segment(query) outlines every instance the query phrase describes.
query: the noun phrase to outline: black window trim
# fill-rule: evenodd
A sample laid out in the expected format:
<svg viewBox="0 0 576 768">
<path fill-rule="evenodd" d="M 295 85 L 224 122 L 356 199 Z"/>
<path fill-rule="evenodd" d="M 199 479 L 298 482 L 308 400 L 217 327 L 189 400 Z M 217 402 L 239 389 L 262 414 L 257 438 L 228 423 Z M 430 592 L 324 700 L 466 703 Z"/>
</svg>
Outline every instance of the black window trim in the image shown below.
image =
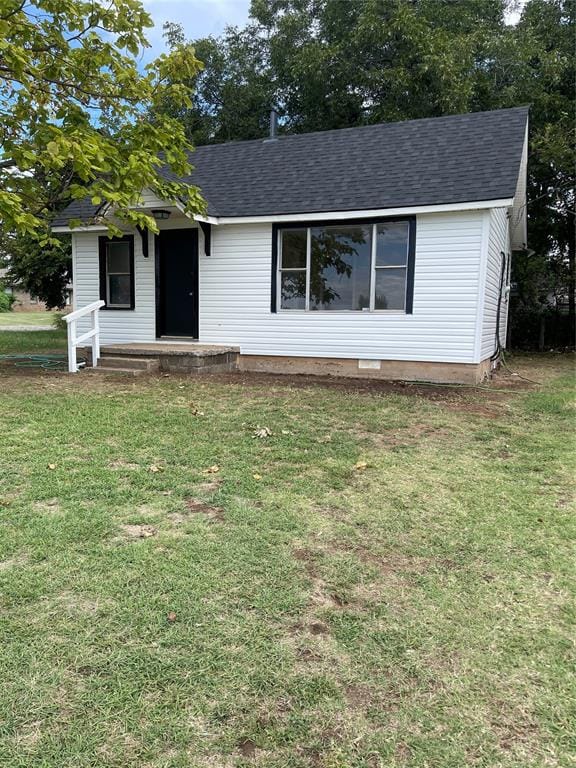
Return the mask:
<svg viewBox="0 0 576 768">
<path fill-rule="evenodd" d="M 100 298 L 106 304 L 100 309 L 110 311 L 133 311 L 135 308 L 135 281 L 134 258 L 134 235 L 125 235 L 121 237 L 115 237 L 101 236 L 98 238 L 99 242 L 99 265 L 100 287 Z M 127 242 L 129 246 L 130 286 L 130 307 L 122 307 L 108 306 L 107 301 L 106 278 L 106 266 L 107 244 L 115 242 Z"/>
<path fill-rule="evenodd" d="M 408 238 L 409 236 L 406 270 L 406 294 L 404 310 L 341 310 L 347 312 L 369 314 L 413 314 L 416 231 L 416 216 L 399 216 L 391 217 L 382 216 L 375 217 L 293 222 L 277 222 L 272 224 L 272 268 L 271 291 L 271 313 L 278 313 L 277 299 L 278 289 L 278 257 L 279 231 L 286 229 L 305 229 L 318 227 L 368 225 L 407 221 L 409 225 Z M 281 310 L 287 313 L 306 310 Z"/>
</svg>

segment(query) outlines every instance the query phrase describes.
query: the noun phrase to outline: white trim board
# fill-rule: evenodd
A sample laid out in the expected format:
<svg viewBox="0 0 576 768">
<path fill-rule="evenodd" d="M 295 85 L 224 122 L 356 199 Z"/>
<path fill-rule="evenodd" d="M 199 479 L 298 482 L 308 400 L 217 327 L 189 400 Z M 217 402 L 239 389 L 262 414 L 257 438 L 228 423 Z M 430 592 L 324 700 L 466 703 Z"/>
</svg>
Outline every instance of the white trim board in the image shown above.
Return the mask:
<svg viewBox="0 0 576 768">
<path fill-rule="evenodd" d="M 193 220 L 202 221 L 216 225 L 231 224 L 246 224 L 321 221 L 326 220 L 344 220 L 360 218 L 387 217 L 422 214 L 492 209 L 512 206 L 513 198 L 499 199 L 471 202 L 378 209 L 339 211 L 329 211 L 310 213 L 302 213 L 239 217 L 204 217 L 200 215 L 194 216 Z M 108 229 L 104 224 L 97 225 L 72 228 L 63 226 L 53 227 L 53 232 L 82 232 Z"/>
<path fill-rule="evenodd" d="M 458 203 L 377 209 L 338 211 L 327 211 L 311 213 L 301 213 L 244 217 L 218 217 L 218 224 L 242 224 L 296 222 L 334 220 L 342 220 L 360 218 L 393 217 L 407 215 L 489 209 L 510 206 L 513 201 L 513 197 L 504 199 L 463 203 Z"/>
</svg>

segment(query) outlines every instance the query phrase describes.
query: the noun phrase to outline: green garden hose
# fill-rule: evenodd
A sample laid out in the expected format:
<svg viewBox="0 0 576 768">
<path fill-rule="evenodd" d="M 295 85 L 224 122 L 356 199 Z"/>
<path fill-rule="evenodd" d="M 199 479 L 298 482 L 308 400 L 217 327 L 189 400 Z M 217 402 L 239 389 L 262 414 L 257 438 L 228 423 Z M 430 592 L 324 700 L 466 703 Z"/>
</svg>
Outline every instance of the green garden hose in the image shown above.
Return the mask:
<svg viewBox="0 0 576 768">
<path fill-rule="evenodd" d="M 47 370 L 67 370 L 68 360 L 66 354 L 2 354 L 0 357 L 0 363 L 5 361 L 14 364 L 15 367 L 28 368 L 35 368 Z M 81 368 L 87 363 L 84 359 L 78 357 L 78 364 Z"/>
</svg>

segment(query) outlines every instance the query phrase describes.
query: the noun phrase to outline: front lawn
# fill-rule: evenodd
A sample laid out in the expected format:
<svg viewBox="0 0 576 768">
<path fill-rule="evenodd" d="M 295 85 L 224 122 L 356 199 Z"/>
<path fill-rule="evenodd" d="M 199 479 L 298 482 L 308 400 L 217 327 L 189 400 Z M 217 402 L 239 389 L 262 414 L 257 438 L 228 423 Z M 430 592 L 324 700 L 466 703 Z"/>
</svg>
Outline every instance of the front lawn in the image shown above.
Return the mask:
<svg viewBox="0 0 576 768">
<path fill-rule="evenodd" d="M 504 377 L 490 390 L 424 387 L 381 387 L 233 374 L 193 379 L 173 376 L 132 380 L 81 374 L 0 375 L 0 681 L 0 764 L 5 768 L 231 768 L 236 765 L 275 768 L 428 768 L 569 766 L 574 755 L 574 498 L 574 361 L 559 357 L 516 361 L 524 374 L 544 382 L 541 388 Z"/>
<path fill-rule="evenodd" d="M 0 328 L 7 326 L 45 326 L 50 328 L 54 322 L 55 312 L 19 312 L 13 311 L 11 312 L 0 313 Z"/>
<path fill-rule="evenodd" d="M 66 331 L 53 329 L 49 330 L 33 331 L 4 331 L 0 329 L 0 355 L 24 353 L 61 352 L 66 351 Z M 0 314 L 0 318 L 4 316 Z"/>
</svg>

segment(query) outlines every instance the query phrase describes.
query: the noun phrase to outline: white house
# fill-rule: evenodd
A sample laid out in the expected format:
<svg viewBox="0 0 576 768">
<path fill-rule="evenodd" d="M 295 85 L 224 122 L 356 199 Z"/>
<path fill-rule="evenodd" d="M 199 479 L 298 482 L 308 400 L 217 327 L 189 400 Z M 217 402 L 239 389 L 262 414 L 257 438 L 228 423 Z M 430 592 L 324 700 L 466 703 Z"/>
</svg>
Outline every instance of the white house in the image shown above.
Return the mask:
<svg viewBox="0 0 576 768">
<path fill-rule="evenodd" d="M 192 156 L 194 171 L 186 180 L 199 186 L 209 206 L 206 217 L 186 218 L 175 202 L 158 200 L 145 189 L 139 206 L 152 211 L 161 233 L 129 231 L 120 240 L 106 237 L 105 214 L 84 201 L 72 203 L 54 224 L 55 231 L 72 233 L 75 309 L 101 299 L 106 303 L 100 312 L 101 343 L 149 350 L 176 340 L 191 352 L 205 344 L 237 348 L 240 369 L 440 381 L 477 382 L 489 373 L 505 343 L 511 251 L 526 246 L 527 107 L 511 109 L 386 124 L 199 147 Z M 71 230 L 69 220 L 80 219 L 84 224 Z"/>
</svg>

